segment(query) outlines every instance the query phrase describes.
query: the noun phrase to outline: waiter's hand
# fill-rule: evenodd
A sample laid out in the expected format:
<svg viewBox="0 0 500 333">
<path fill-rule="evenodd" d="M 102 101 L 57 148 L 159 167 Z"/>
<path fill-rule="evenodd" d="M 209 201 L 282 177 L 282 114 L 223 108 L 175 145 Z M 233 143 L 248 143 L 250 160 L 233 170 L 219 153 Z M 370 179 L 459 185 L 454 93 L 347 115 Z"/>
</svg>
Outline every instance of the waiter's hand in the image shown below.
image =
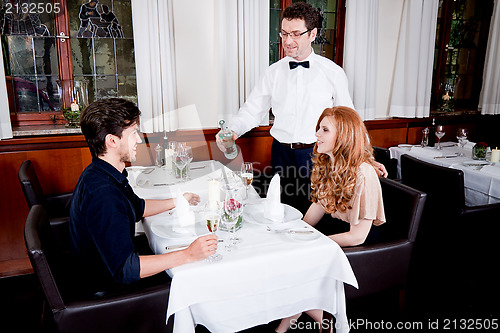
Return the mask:
<svg viewBox="0 0 500 333">
<path fill-rule="evenodd" d="M 216 143 L 218 147 L 221 152 L 225 152 L 226 150 L 226 149 L 223 144 L 222 141 L 219 136 L 220 132 L 220 131 L 215 135 L 216 141 Z M 232 130 L 233 136 L 233 138 L 236 142 L 236 140 L 238 137 L 238 135 L 233 131 Z"/>
<path fill-rule="evenodd" d="M 388 173 L 384 165 L 376 161 L 374 161 L 375 166 L 380 176 L 387 178 L 388 174 Z"/>
</svg>

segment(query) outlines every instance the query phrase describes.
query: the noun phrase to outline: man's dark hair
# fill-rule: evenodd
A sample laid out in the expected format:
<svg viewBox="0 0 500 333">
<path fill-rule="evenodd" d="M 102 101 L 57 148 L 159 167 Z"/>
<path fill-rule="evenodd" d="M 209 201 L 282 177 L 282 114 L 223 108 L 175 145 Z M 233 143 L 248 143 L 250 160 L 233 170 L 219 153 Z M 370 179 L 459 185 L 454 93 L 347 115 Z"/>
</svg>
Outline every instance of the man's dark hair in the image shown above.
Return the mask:
<svg viewBox="0 0 500 333">
<path fill-rule="evenodd" d="M 310 4 L 302 2 L 297 2 L 299 3 L 294 3 L 285 9 L 282 14 L 282 18 L 280 21 L 281 23 L 283 19 L 291 20 L 296 19 L 301 19 L 305 21 L 305 24 L 308 30 L 312 30 L 315 28 L 321 29 L 322 25 L 323 17 L 319 9 L 315 8 Z"/>
<path fill-rule="evenodd" d="M 139 117 L 141 113 L 137 106 L 133 102 L 120 98 L 110 98 L 94 102 L 87 106 L 82 113 L 80 121 L 81 129 L 84 135 L 93 157 L 97 157 L 106 153 L 105 140 L 107 134 L 115 135 L 121 138 L 123 130 L 135 123 L 139 123 Z"/>
</svg>

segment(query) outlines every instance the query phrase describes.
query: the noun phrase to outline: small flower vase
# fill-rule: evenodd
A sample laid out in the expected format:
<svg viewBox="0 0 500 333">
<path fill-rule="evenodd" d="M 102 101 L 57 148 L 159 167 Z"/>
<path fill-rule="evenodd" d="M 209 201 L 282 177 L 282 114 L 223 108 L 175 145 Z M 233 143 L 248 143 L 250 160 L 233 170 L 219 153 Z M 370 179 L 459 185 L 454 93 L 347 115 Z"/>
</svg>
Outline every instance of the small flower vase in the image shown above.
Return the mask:
<svg viewBox="0 0 500 333">
<path fill-rule="evenodd" d="M 486 158 L 487 144 L 483 143 L 484 142 L 480 142 L 476 144 L 475 145 L 472 150 L 472 158 L 475 160 L 485 160 Z"/>
<path fill-rule="evenodd" d="M 67 108 L 63 109 L 63 115 L 64 117 L 67 121 L 66 127 L 71 128 L 76 128 L 80 127 L 80 109 L 78 106 L 78 109 L 74 108 Z"/>
</svg>

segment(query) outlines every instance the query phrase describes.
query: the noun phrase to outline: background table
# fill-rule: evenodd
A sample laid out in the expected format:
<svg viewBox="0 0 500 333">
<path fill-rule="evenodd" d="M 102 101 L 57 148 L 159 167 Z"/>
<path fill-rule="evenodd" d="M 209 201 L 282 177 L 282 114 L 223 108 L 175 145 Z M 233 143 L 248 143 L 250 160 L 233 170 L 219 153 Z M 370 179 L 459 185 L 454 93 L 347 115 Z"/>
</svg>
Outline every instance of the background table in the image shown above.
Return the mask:
<svg viewBox="0 0 500 333">
<path fill-rule="evenodd" d="M 471 149 L 465 149 L 463 157 L 441 158 L 435 158 L 431 155 L 442 153 L 442 155 L 452 155 L 460 152 L 461 148 L 456 145 L 451 146 L 453 142 L 445 142 L 441 144 L 446 147 L 439 151 L 432 147 L 421 148 L 418 146 L 409 150 L 397 147 L 390 147 L 391 157 L 398 159 L 398 174 L 401 175 L 400 164 L 400 156 L 403 154 L 408 154 L 427 162 L 442 166 L 463 170 L 464 174 L 465 196 L 466 205 L 471 206 L 488 204 L 500 202 L 500 163 L 492 163 L 488 166 L 477 168 L 464 165 L 464 162 L 469 162 L 474 161 L 471 156 Z"/>
<path fill-rule="evenodd" d="M 186 264 L 167 271 L 172 278 L 167 317 L 175 313 L 174 332 L 194 332 L 195 324 L 201 324 L 213 332 L 234 332 L 296 314 L 311 309 L 322 309 L 335 315 L 338 323 L 344 323 L 336 330 L 340 332 L 348 332 L 343 283 L 347 283 L 357 287 L 357 282 L 344 252 L 336 243 L 314 229 L 314 240 L 299 240 L 286 234 L 278 234 L 267 231 L 264 224 L 253 224 L 244 220 L 238 235 L 242 240 L 235 252 L 218 251 L 224 257 L 221 261 L 213 263 L 202 261 Z M 145 198 L 170 197 L 178 191 L 190 191 L 198 193 L 203 201 L 207 200 L 208 179 L 213 176 L 221 164 L 211 161 L 206 162 L 200 177 L 188 182 L 160 188 L 150 186 L 135 189 L 137 194 Z M 187 239 L 167 238 L 156 235 L 151 228 L 152 223 L 173 223 L 173 216 L 166 212 L 155 216 L 145 218 L 143 224 L 151 246 L 155 253 L 165 253 L 168 245 L 185 243 Z M 300 219 L 279 226 L 284 227 L 303 228 L 307 224 Z M 195 228 L 197 235 L 207 234 L 206 226 L 201 221 Z M 252 200 L 257 199 L 257 195 L 254 191 L 249 193 Z M 151 174 L 153 179 L 158 180 L 158 175 Z M 218 234 L 224 238 L 223 232 Z M 251 209 L 251 205 L 244 208 Z"/>
</svg>

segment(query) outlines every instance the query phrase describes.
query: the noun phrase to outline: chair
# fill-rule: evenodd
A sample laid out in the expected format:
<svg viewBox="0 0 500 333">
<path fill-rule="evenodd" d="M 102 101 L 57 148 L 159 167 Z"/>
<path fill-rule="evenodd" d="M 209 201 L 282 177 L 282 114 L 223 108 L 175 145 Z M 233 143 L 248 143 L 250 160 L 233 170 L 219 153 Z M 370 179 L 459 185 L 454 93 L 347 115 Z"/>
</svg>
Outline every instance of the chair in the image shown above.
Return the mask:
<svg viewBox="0 0 500 333">
<path fill-rule="evenodd" d="M 349 285 L 345 285 L 345 295 L 347 300 L 355 300 L 393 289 L 400 290 L 400 309 L 404 304 L 404 293 L 407 283 L 410 261 L 426 198 L 426 194 L 392 179 L 380 178 L 386 218 L 386 223 L 376 227 L 380 234 L 380 241 L 371 245 L 362 245 L 343 248 L 358 282 L 359 290 Z M 334 316 L 324 311 L 323 315 L 324 321 L 323 332 L 331 332 L 333 327 L 328 324 L 332 322 Z"/>
<path fill-rule="evenodd" d="M 72 193 L 67 193 L 51 196 L 46 196 L 43 191 L 31 160 L 25 160 L 21 165 L 18 172 L 18 177 L 27 203 L 29 208 L 37 204 L 40 204 L 44 206 L 49 217 L 51 226 L 54 230 L 54 232 L 59 234 L 59 239 L 61 239 L 69 237 L 69 228 L 68 224 L 69 220 L 69 213 L 72 195 Z"/>
<path fill-rule="evenodd" d="M 401 156 L 401 179 L 403 183 L 428 194 L 426 206 L 423 213 L 421 227 L 418 233 L 414 265 L 415 269 L 414 279 L 415 295 L 424 299 L 431 294 L 437 307 L 454 306 L 463 309 L 471 303 L 471 298 L 484 297 L 492 294 L 492 287 L 497 285 L 498 272 L 486 254 L 498 252 L 496 245 L 499 232 L 500 203 L 476 206 L 465 206 L 464 174 L 462 170 L 439 166 L 405 154 Z M 464 295 L 469 284 L 475 290 L 468 296 Z M 477 302 L 486 304 L 483 299 Z M 483 293 L 478 291 L 484 287 Z"/>
<path fill-rule="evenodd" d="M 391 179 L 396 179 L 397 177 L 397 170 L 398 160 L 394 158 L 391 158 L 389 149 L 380 147 L 373 146 L 374 156 L 375 160 L 385 166 L 388 173 L 388 178 Z"/>
<path fill-rule="evenodd" d="M 66 256 L 67 251 L 56 248 L 61 244 L 69 245 L 69 240 L 65 242 L 61 241 L 53 242 L 55 235 L 49 225 L 49 220 L 44 207 L 40 205 L 34 205 L 29 212 L 25 226 L 25 241 L 31 263 L 40 283 L 48 307 L 45 312 L 49 313 L 50 321 L 43 320 L 42 325 L 54 325 L 58 332 L 171 332 L 173 322 L 169 320 L 169 326 L 165 324 L 167 306 L 171 281 L 165 272 L 150 278 L 146 278 L 119 291 L 112 292 L 99 296 L 82 296 L 78 291 L 79 287 L 77 278 L 72 273 L 71 265 L 72 261 L 70 256 Z"/>
<path fill-rule="evenodd" d="M 345 286 L 346 299 L 355 299 L 378 293 L 386 290 L 398 288 L 404 290 L 406 283 L 410 260 L 426 198 L 426 194 L 390 179 L 381 178 L 381 183 L 386 219 L 386 223 L 377 227 L 380 234 L 380 242 L 372 245 L 362 245 L 343 249 L 358 280 L 359 290 L 351 286 Z"/>
</svg>

